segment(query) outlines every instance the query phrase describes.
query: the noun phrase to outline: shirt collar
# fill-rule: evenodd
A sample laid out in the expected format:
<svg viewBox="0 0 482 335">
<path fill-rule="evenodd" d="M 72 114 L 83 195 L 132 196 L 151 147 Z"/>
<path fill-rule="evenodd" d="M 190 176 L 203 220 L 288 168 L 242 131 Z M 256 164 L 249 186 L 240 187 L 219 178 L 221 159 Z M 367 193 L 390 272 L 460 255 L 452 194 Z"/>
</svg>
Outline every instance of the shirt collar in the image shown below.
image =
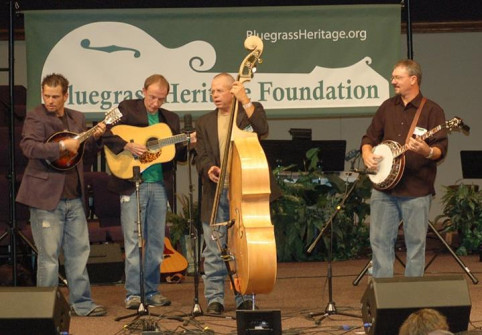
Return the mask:
<svg viewBox="0 0 482 335">
<path fill-rule="evenodd" d="M 412 100 L 407 104 L 407 108 L 410 105 L 418 109 L 419 105 L 420 106 L 423 96 L 420 90 L 418 94 L 413 100 Z M 400 95 L 397 95 L 395 100 L 395 104 L 398 105 L 402 105 L 403 107 L 403 102 Z"/>
</svg>

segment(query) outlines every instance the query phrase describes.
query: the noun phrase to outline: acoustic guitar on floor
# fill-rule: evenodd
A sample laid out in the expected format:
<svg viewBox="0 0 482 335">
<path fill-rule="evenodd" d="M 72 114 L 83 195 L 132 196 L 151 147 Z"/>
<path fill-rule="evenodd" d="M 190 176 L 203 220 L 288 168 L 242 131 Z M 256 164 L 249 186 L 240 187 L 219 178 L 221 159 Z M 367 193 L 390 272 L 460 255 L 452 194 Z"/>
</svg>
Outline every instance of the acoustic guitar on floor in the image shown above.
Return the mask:
<svg viewBox="0 0 482 335">
<path fill-rule="evenodd" d="M 184 277 L 184 273 L 188 266 L 188 262 L 186 258 L 173 247 L 169 239 L 170 238 L 165 237 L 164 242 L 164 258 L 161 264 L 160 271 L 161 277 L 166 279 L 167 282 L 178 282 L 182 281 Z"/>
<path fill-rule="evenodd" d="M 112 133 L 120 137 L 128 142 L 143 144 L 147 147 L 147 152 L 140 156 L 134 156 L 129 151 L 125 150 L 117 154 L 113 153 L 106 145 L 104 147 L 106 158 L 110 171 L 117 177 L 123 179 L 131 179 L 133 176 L 133 166 L 139 166 L 141 173 L 153 164 L 169 162 L 175 157 L 175 144 L 189 141 L 189 135 L 183 133 L 173 136 L 171 131 L 168 125 L 164 123 L 159 123 L 146 127 L 140 127 L 125 125 L 117 125 L 111 129 Z"/>
</svg>

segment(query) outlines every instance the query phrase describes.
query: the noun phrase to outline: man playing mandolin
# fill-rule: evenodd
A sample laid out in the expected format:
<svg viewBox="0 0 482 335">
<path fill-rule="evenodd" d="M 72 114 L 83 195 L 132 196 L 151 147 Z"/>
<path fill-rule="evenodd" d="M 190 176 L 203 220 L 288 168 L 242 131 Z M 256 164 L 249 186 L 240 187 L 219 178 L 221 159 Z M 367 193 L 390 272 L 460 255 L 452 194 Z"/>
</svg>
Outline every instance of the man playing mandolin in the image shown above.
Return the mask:
<svg viewBox="0 0 482 335">
<path fill-rule="evenodd" d="M 83 192 L 84 188 L 82 159 L 70 168 L 63 171 L 54 168 L 45 162 L 58 160 L 61 156 L 67 153 L 77 154 L 80 146 L 79 139 L 67 138 L 58 142 L 47 142 L 49 136 L 67 130 L 74 133 L 85 132 L 86 124 L 84 115 L 80 112 L 65 108 L 64 105 L 68 98 L 68 80 L 60 74 L 50 74 L 43 79 L 41 85 L 44 104 L 38 106 L 27 114 L 23 128 L 20 146 L 24 155 L 29 159 L 16 200 L 30 207 L 30 219 L 33 237 L 38 250 L 37 287 L 54 287 L 58 285 L 59 256 L 62 249 L 64 254 L 66 275 L 69 288 L 69 299 L 73 315 L 86 316 L 101 316 L 106 314 L 105 308 L 94 303 L 91 298 L 91 290 L 86 266 L 90 251 L 87 222 L 84 209 Z M 101 147 L 100 143 L 95 143 L 105 131 L 105 124 L 102 122 L 94 127 L 93 136 L 86 141 L 86 150 L 97 152 Z"/>
<path fill-rule="evenodd" d="M 420 65 L 412 60 L 401 60 L 394 65 L 391 79 L 396 95 L 383 103 L 377 111 L 361 142 L 363 160 L 369 171 L 380 174 L 382 165 L 390 165 L 389 158 L 372 152 L 385 141 L 398 143 L 406 146 L 407 151 L 399 158 L 394 159 L 393 164 L 400 164 L 400 176 L 395 176 L 394 186 L 372 189 L 371 201 L 370 240 L 372 251 L 373 277 L 393 277 L 393 265 L 395 257 L 395 246 L 400 222 L 403 221 L 405 243 L 407 250 L 405 276 L 424 276 L 426 236 L 428 227 L 429 213 L 432 197 L 435 193 L 434 184 L 438 162 L 446 155 L 448 144 L 447 132 L 439 132 L 424 141 L 419 138 L 428 131 L 446 122 L 443 109 L 436 103 L 423 97 L 420 88 L 422 73 Z"/>
</svg>

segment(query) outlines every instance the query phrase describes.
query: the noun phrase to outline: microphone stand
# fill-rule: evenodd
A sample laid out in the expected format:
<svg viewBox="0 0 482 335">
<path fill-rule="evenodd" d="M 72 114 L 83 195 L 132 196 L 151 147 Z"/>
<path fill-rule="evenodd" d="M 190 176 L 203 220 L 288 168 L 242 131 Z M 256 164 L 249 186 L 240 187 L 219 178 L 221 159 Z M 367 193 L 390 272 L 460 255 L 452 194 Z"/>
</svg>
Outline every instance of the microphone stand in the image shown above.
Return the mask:
<svg viewBox="0 0 482 335">
<path fill-rule="evenodd" d="M 318 312 L 316 313 L 311 312 L 307 315 L 312 318 L 321 315 L 319 319 L 314 322 L 319 325 L 324 319 L 331 315 L 337 314 L 352 317 L 361 318 L 361 316 L 349 313 L 337 311 L 335 303 L 333 299 L 332 272 L 333 244 L 334 237 L 333 230 L 333 221 L 338 213 L 343 207 L 346 201 L 351 194 L 355 188 L 358 182 L 359 178 L 359 173 L 356 179 L 350 189 L 346 192 L 341 201 L 335 208 L 335 210 L 320 232 L 316 238 L 312 243 L 307 250 L 308 253 L 312 253 L 317 244 L 322 237 L 326 230 L 326 229 L 330 228 L 330 245 L 328 251 L 328 266 L 327 270 L 328 288 L 329 302 L 325 308 L 324 312 Z M 356 159 L 356 157 L 352 162 L 352 168 Z"/>
<path fill-rule="evenodd" d="M 188 178 L 189 189 L 188 196 L 188 220 L 190 232 L 191 246 L 194 258 L 194 289 L 193 308 L 190 315 L 193 317 L 204 315 L 202 309 L 199 303 L 199 274 L 200 252 L 200 224 L 199 220 L 193 220 L 193 193 L 194 187 L 192 179 L 192 168 L 191 166 L 194 162 L 194 156 L 189 148 L 189 141 L 188 144 L 187 152 Z M 191 127 L 187 127 L 185 121 L 185 128 L 184 132 L 188 137 L 195 131 Z M 202 185 L 200 181 L 198 185 Z"/>
<path fill-rule="evenodd" d="M 133 177 L 131 181 L 135 182 L 136 197 L 137 205 L 137 218 L 136 222 L 137 226 L 138 246 L 139 252 L 140 281 L 140 297 L 141 301 L 136 313 L 118 317 L 113 320 L 118 321 L 134 316 L 136 317 L 124 328 L 128 329 L 134 326 L 141 325 L 143 329 L 148 331 L 152 330 L 156 330 L 155 323 L 143 322 L 148 320 L 139 320 L 141 316 L 147 315 L 158 316 L 160 315 L 149 313 L 145 300 L 144 275 L 144 266 L 143 262 L 144 258 L 143 237 L 141 221 L 140 189 L 140 184 L 142 183 L 142 179 L 139 166 L 133 166 Z"/>
</svg>

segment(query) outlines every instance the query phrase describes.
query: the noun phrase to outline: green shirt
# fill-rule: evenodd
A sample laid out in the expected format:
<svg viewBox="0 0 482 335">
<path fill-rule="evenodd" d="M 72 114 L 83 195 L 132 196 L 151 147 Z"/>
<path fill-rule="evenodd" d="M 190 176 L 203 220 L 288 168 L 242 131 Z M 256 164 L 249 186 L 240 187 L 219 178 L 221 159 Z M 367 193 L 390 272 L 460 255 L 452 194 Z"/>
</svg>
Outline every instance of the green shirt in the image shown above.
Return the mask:
<svg viewBox="0 0 482 335">
<path fill-rule="evenodd" d="M 144 182 L 156 182 L 163 181 L 163 176 L 162 165 L 163 164 L 159 163 L 157 164 L 153 164 L 142 173 L 142 177 Z M 152 114 L 148 112 L 147 113 L 149 126 L 160 123 L 159 122 L 159 117 L 158 113 Z"/>
</svg>

